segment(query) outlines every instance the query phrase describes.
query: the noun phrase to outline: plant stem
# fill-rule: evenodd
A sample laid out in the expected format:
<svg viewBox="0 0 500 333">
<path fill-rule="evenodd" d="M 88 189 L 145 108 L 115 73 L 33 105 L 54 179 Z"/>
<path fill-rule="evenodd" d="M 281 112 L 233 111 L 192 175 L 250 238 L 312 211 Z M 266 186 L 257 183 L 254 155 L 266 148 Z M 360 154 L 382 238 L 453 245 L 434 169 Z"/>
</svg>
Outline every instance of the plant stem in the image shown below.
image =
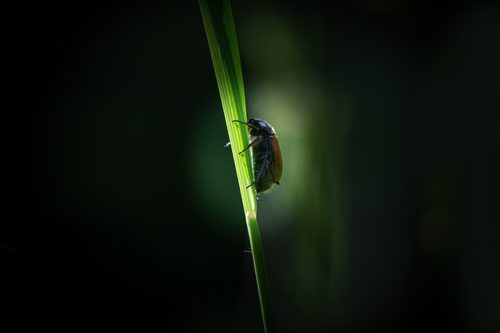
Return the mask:
<svg viewBox="0 0 500 333">
<path fill-rule="evenodd" d="M 242 155 L 238 154 L 249 145 L 248 127 L 233 123 L 234 119 L 245 123 L 247 119 L 244 88 L 235 25 L 229 0 L 199 0 L 200 8 L 207 37 L 220 95 L 226 124 L 231 144 L 231 149 L 236 170 L 251 247 L 258 292 L 263 320 L 264 330 L 267 333 L 273 332 L 269 284 L 266 272 L 263 249 L 257 219 L 257 209 L 255 187 L 246 187 L 253 181 L 252 170 L 252 162 L 249 149 Z"/>
<path fill-rule="evenodd" d="M 269 333 L 274 331 L 274 327 L 271 314 L 270 291 L 268 279 L 266 271 L 263 249 L 258 225 L 255 216 L 247 216 L 246 222 L 250 241 L 254 266 L 261 309 L 264 328 L 265 332 Z"/>
</svg>

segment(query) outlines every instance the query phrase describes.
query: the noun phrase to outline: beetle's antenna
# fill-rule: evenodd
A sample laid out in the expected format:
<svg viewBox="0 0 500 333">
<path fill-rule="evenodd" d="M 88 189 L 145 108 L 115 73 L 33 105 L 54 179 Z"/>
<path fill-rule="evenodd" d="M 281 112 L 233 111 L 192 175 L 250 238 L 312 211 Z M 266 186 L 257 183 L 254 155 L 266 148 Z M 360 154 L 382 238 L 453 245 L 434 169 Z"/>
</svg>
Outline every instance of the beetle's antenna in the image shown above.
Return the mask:
<svg viewBox="0 0 500 333">
<path fill-rule="evenodd" d="M 235 122 L 247 125 L 248 126 L 252 127 L 252 125 L 246 122 L 243 122 L 239 120 L 232 120 L 233 124 Z"/>
</svg>

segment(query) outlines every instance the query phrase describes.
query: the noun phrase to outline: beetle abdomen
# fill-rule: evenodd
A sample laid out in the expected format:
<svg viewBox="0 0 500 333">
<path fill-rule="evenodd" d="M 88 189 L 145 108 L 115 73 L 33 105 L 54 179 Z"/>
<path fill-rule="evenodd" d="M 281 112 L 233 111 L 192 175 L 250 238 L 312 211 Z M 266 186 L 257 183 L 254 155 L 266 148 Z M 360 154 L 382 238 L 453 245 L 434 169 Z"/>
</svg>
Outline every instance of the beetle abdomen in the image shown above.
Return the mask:
<svg viewBox="0 0 500 333">
<path fill-rule="evenodd" d="M 271 188 L 275 182 L 276 177 L 273 174 L 274 168 L 274 160 L 275 156 L 274 152 L 273 147 L 274 136 L 267 136 L 269 137 L 264 137 L 257 143 L 252 147 L 253 159 L 254 163 L 254 174 L 255 186 L 257 193 L 265 192 Z M 281 172 L 278 176 L 281 177 Z M 281 161 L 281 155 L 280 158 Z"/>
</svg>

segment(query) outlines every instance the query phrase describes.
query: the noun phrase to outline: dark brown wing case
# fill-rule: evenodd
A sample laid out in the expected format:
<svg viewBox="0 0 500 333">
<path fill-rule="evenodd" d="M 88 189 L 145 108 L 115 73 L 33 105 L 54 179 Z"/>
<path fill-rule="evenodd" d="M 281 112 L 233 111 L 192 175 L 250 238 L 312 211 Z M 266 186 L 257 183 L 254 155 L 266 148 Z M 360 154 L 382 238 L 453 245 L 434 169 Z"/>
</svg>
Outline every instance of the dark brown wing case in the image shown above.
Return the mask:
<svg viewBox="0 0 500 333">
<path fill-rule="evenodd" d="M 283 167 L 281 152 L 278 140 L 275 136 L 271 136 L 271 147 L 273 155 L 272 171 L 273 179 L 274 183 L 280 184 L 279 183 L 282 175 Z"/>
</svg>

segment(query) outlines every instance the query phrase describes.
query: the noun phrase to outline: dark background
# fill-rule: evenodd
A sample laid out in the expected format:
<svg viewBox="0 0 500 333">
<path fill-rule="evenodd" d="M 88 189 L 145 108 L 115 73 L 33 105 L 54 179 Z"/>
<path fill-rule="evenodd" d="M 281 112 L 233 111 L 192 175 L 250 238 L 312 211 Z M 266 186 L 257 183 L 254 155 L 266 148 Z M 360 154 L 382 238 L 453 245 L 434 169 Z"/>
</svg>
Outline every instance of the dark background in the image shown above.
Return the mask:
<svg viewBox="0 0 500 333">
<path fill-rule="evenodd" d="M 269 120 L 277 130 L 284 156 L 284 175 L 281 186 L 259 202 L 259 215 L 271 285 L 276 326 L 279 332 L 371 332 L 386 331 L 496 332 L 500 331 L 499 148 L 500 7 L 486 2 L 358 1 L 326 3 L 271 1 L 233 2 L 243 67 L 249 114 Z M 231 155 L 223 146 L 227 140 L 217 88 L 197 2 L 45 2 L 6 8 L 5 64 L 8 99 L 14 102 L 4 110 L 4 146 L 7 188 L 1 233 L 2 325 L 29 325 L 66 331 L 81 327 L 114 329 L 159 327 L 168 332 L 261 332 L 261 321 L 245 225 Z"/>
</svg>

